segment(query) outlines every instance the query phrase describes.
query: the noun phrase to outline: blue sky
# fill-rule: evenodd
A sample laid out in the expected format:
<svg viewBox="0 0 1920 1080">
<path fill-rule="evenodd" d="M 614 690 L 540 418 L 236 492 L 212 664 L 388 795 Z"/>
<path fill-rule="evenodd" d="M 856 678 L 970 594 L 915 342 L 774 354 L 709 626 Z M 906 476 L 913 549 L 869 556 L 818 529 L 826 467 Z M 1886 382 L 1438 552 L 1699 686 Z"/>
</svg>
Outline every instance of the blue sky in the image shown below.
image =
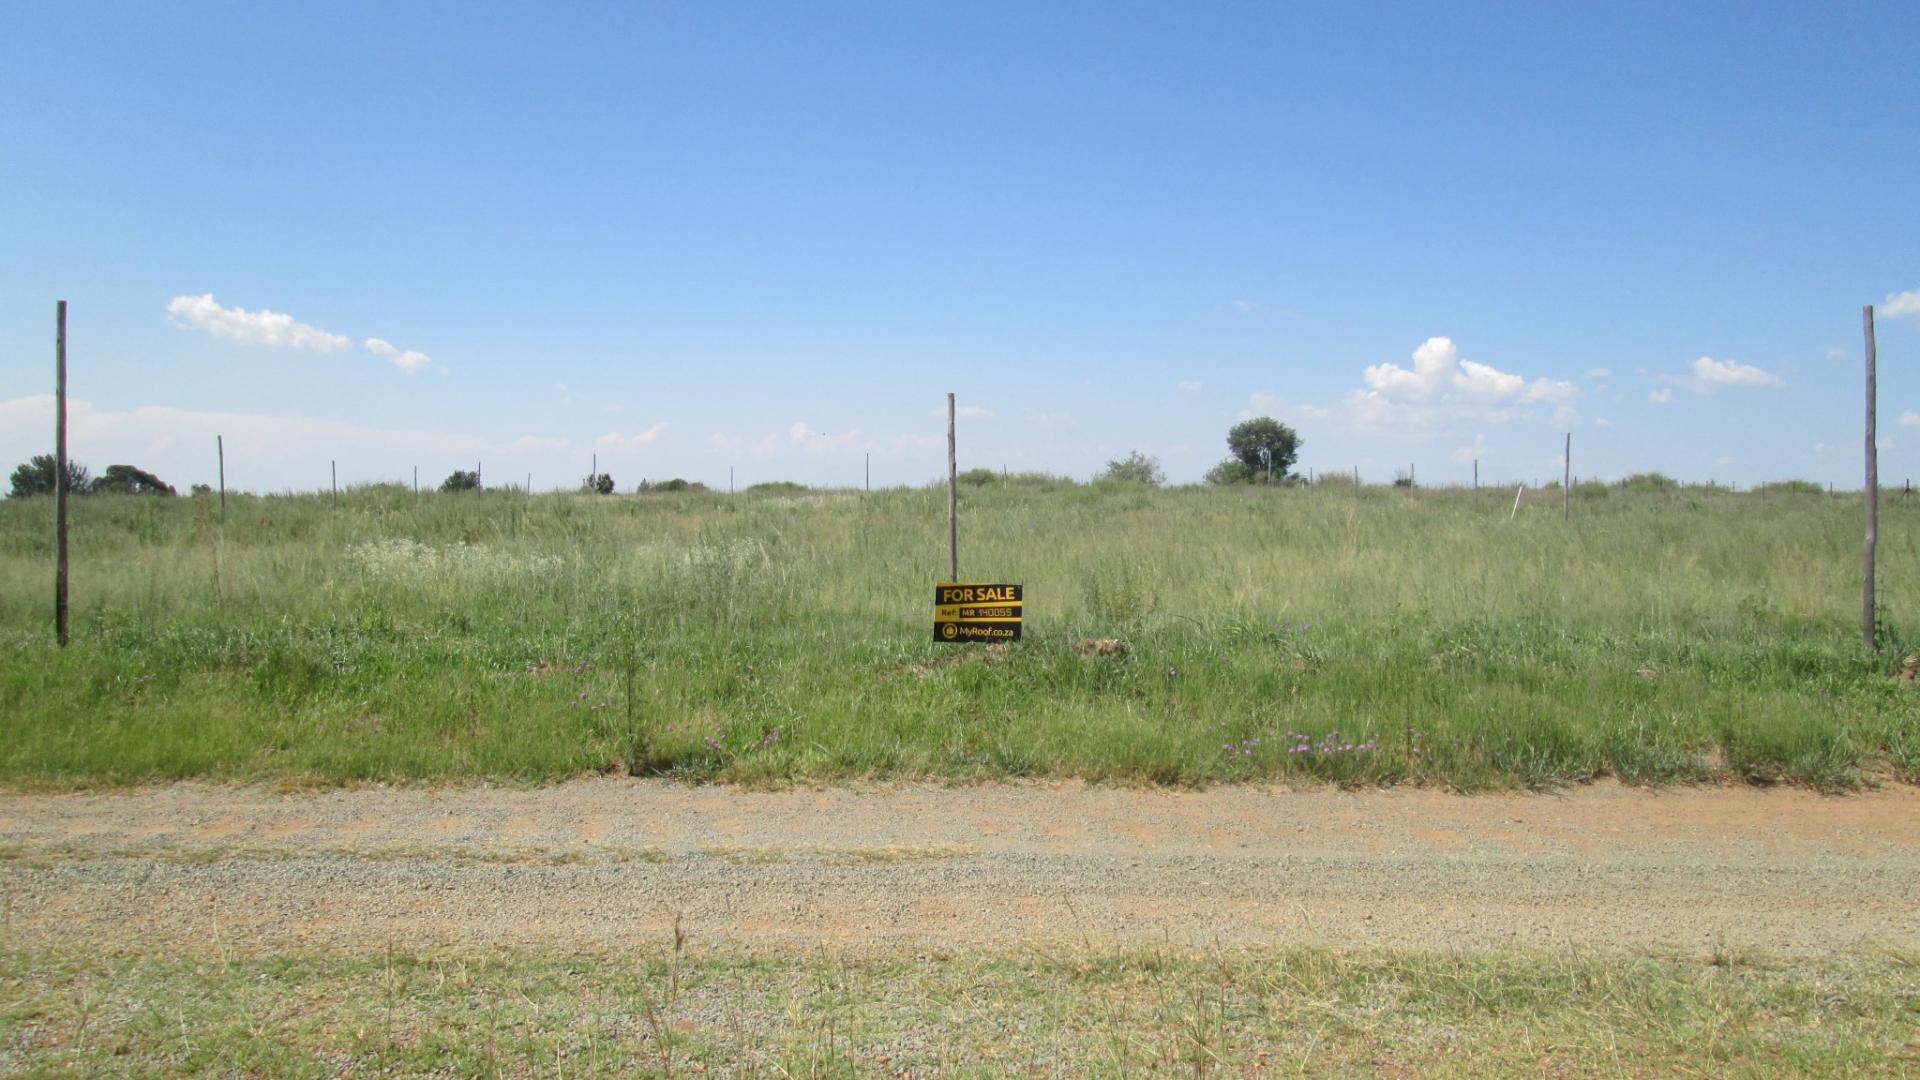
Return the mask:
<svg viewBox="0 0 1920 1080">
<path fill-rule="evenodd" d="M 962 464 L 1081 475 L 1136 447 L 1190 481 L 1223 455 L 1225 430 L 1244 415 L 1273 414 L 1301 430 L 1304 467 L 1441 481 L 1547 479 L 1571 430 L 1576 473 L 1609 478 L 1644 469 L 1745 483 L 1791 476 L 1858 483 L 1862 304 L 1879 303 L 1884 475 L 1920 474 L 1920 8 L 1913 4 L 931 5 L 49 4 L 0 5 L 0 455 L 9 465 L 49 445 L 53 301 L 70 300 L 74 455 L 95 468 L 130 461 L 181 485 L 213 479 L 213 435 L 226 434 L 231 485 L 262 490 L 325 487 L 332 459 L 344 481 L 439 477 L 481 460 L 491 481 L 577 484 L 595 453 L 624 489 L 642 477 L 858 484 L 869 453 L 876 484 L 926 482 L 943 473 L 945 391 L 960 394 Z"/>
</svg>

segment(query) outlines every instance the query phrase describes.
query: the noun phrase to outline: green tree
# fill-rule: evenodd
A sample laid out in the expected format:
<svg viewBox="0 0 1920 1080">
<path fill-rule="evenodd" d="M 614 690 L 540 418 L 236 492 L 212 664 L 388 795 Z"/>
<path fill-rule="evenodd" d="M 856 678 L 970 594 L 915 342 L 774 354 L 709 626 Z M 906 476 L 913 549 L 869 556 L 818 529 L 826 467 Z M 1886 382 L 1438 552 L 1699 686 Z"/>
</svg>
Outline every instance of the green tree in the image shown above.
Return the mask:
<svg viewBox="0 0 1920 1080">
<path fill-rule="evenodd" d="M 40 494 L 53 494 L 55 486 L 55 459 L 53 455 L 37 455 L 15 469 L 11 476 L 11 497 L 21 497 Z M 66 465 L 67 485 L 69 493 L 83 495 L 91 492 L 91 482 L 87 467 L 69 459 Z"/>
<path fill-rule="evenodd" d="M 459 492 L 477 490 L 479 486 L 479 475 L 477 471 L 454 470 L 442 483 L 438 489 L 442 492 Z"/>
<path fill-rule="evenodd" d="M 583 492 L 610 495 L 615 492 L 615 484 L 613 478 L 607 473 L 590 474 L 583 483 Z"/>
<path fill-rule="evenodd" d="M 94 493 L 175 495 L 176 490 L 153 474 L 130 465 L 116 464 L 108 467 L 101 476 L 93 482 L 92 489 Z"/>
<path fill-rule="evenodd" d="M 1263 448 L 1271 453 L 1271 476 L 1276 481 L 1284 479 L 1297 459 L 1301 441 L 1298 435 L 1292 428 L 1269 417 L 1257 417 L 1236 425 L 1228 432 L 1227 441 L 1232 456 L 1249 470 L 1249 479 L 1263 483 L 1269 474 L 1269 465 L 1262 455 Z"/>
<path fill-rule="evenodd" d="M 1101 481 L 1144 484 L 1157 487 L 1164 482 L 1165 477 L 1157 460 L 1134 450 L 1124 459 L 1109 461 L 1097 479 Z"/>
</svg>

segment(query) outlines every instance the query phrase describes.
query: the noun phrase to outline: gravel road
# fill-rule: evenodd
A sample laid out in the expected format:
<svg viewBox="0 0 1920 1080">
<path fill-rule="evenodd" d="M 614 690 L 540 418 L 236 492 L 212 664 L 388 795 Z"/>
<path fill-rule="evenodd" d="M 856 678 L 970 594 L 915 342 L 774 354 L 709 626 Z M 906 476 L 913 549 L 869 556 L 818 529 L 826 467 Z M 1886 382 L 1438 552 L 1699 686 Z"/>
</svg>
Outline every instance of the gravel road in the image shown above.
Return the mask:
<svg viewBox="0 0 1920 1080">
<path fill-rule="evenodd" d="M 976 945 L 1313 944 L 1478 949 L 1511 945 L 1798 952 L 1920 944 L 1920 789 L 1903 786 L 1847 797 L 1738 788 L 1649 792 L 1602 784 L 1555 795 L 1462 797 L 1427 791 L 1150 791 L 1063 785 L 929 786 L 756 792 L 623 779 L 590 779 L 547 788 L 358 789 L 303 793 L 189 784 L 111 794 L 0 794 L 0 875 L 10 944 L 374 949 L 424 946 L 598 948 L 666 938 L 677 915 L 696 941 L 733 947 L 944 950 Z"/>
</svg>

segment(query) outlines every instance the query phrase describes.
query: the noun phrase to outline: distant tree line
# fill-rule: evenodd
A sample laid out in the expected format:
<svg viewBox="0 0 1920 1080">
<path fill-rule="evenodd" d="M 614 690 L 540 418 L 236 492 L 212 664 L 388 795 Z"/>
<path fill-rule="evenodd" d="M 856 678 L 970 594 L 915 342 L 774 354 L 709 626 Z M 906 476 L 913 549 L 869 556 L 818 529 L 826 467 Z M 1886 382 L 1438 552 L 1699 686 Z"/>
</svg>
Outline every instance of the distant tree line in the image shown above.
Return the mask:
<svg viewBox="0 0 1920 1080">
<path fill-rule="evenodd" d="M 69 492 L 78 495 L 105 494 L 150 494 L 170 496 L 177 494 L 175 488 L 151 473 L 132 465 L 120 464 L 110 465 L 100 477 L 92 477 L 85 465 L 70 460 L 66 465 L 66 485 Z M 57 464 L 53 455 L 37 455 L 14 469 L 10 478 L 10 496 L 15 498 L 54 494 L 56 485 Z"/>
<path fill-rule="evenodd" d="M 1296 479 L 1290 470 L 1297 460 L 1302 441 L 1292 428 L 1269 417 L 1258 417 L 1235 425 L 1226 436 L 1231 456 L 1211 469 L 1205 477 L 1208 483 L 1216 485 L 1285 483 Z M 1135 450 L 1123 458 L 1110 460 L 1095 479 L 1100 483 L 1160 486 L 1166 479 L 1157 459 Z"/>
</svg>

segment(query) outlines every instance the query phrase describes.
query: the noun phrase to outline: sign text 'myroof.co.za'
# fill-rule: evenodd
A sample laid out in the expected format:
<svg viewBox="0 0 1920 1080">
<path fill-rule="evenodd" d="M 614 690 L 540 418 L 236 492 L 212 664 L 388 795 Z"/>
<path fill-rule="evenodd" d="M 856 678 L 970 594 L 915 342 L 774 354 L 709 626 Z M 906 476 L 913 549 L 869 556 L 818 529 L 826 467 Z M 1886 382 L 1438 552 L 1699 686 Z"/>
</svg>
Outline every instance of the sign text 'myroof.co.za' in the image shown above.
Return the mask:
<svg viewBox="0 0 1920 1080">
<path fill-rule="evenodd" d="M 1023 604 L 1022 586 L 1013 584 L 967 583 L 948 582 L 935 585 L 933 640 L 950 643 L 988 643 L 1020 640 Z"/>
</svg>

